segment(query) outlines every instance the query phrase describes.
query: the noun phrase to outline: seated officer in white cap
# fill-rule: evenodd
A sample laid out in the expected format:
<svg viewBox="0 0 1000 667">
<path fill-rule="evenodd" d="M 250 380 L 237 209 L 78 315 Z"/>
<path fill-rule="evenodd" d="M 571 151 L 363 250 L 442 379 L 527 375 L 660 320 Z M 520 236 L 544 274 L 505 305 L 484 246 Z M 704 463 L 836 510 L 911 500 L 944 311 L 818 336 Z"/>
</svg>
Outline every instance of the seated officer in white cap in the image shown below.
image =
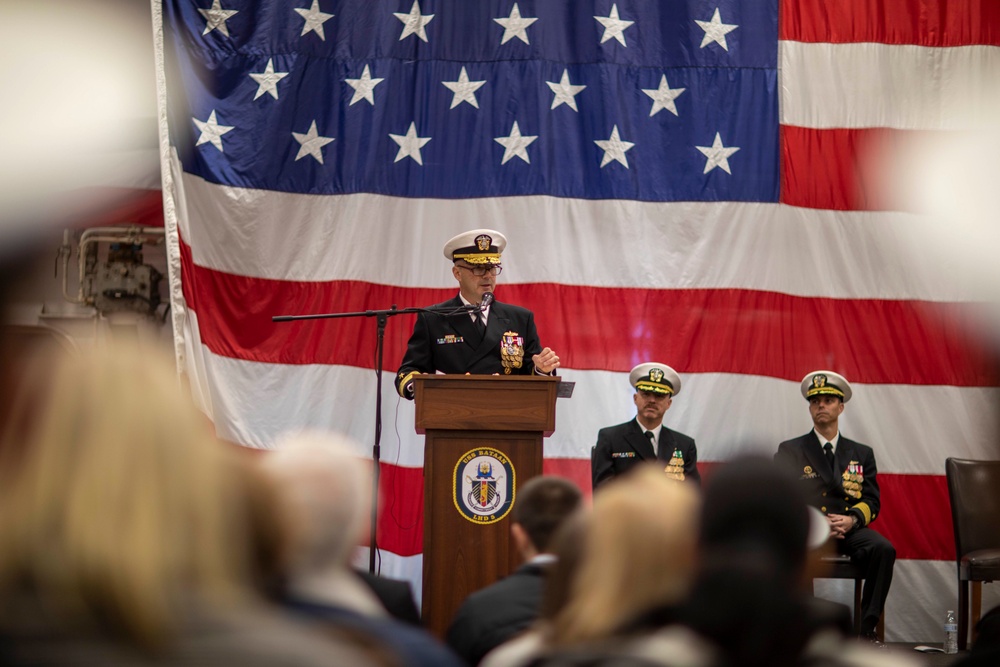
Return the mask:
<svg viewBox="0 0 1000 667">
<path fill-rule="evenodd" d="M 397 390 L 404 398 L 413 399 L 413 376 L 423 373 L 506 375 L 529 374 L 551 375 L 559 365 L 559 357 L 550 349 L 541 347 L 531 310 L 492 300 L 497 277 L 502 272 L 501 256 L 507 242 L 503 234 L 491 229 L 476 229 L 458 235 L 449 240 L 444 247 L 444 256 L 453 263 L 452 272 L 459 285 L 459 295 L 433 307 L 439 311 L 484 303 L 484 295 L 489 294 L 482 311 L 458 312 L 454 314 L 419 313 L 395 382 Z"/>
<path fill-rule="evenodd" d="M 669 366 L 656 362 L 642 363 L 631 370 L 629 379 L 635 390 L 633 399 L 637 409 L 637 417 L 625 423 L 601 429 L 592 452 L 592 482 L 595 489 L 601 484 L 646 461 L 661 461 L 666 474 L 678 481 L 690 480 L 700 484 L 700 477 L 697 467 L 697 450 L 695 442 L 691 437 L 663 426 L 661 421 L 672 402 L 672 398 L 680 392 L 681 382 L 678 374 Z"/>
<path fill-rule="evenodd" d="M 798 476 L 805 489 L 808 501 L 826 515 L 838 552 L 847 555 L 862 568 L 865 576 L 861 607 L 862 615 L 861 636 L 877 643 L 876 626 L 881 616 L 892 579 L 896 551 L 887 539 L 867 526 L 876 519 L 881 506 L 875 458 L 871 447 L 848 439 L 839 433 L 838 421 L 853 393 L 847 379 L 835 372 L 819 370 L 806 375 L 801 384 L 802 396 L 808 400 L 814 428 L 807 434 L 780 444 L 774 460 Z"/>
</svg>

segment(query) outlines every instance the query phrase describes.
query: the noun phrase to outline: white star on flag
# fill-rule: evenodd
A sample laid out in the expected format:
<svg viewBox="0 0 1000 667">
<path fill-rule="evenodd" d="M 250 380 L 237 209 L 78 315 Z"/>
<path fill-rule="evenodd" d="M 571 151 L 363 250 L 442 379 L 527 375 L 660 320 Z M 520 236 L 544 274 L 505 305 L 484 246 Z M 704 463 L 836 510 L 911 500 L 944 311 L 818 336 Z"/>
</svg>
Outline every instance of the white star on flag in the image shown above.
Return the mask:
<svg viewBox="0 0 1000 667">
<path fill-rule="evenodd" d="M 517 3 L 514 4 L 510 14 L 508 18 L 496 18 L 492 20 L 504 27 L 504 33 L 501 40 L 501 45 L 516 37 L 526 44 L 530 43 L 525 29 L 539 19 L 535 18 L 523 18 L 520 13 Z"/>
<path fill-rule="evenodd" d="M 706 156 L 707 160 L 703 173 L 707 173 L 716 167 L 719 167 L 727 173 L 732 174 L 727 158 L 741 149 L 738 147 L 724 147 L 719 133 L 717 132 L 712 146 L 708 147 L 696 146 L 696 148 Z"/>
<path fill-rule="evenodd" d="M 705 32 L 700 48 L 704 48 L 712 42 L 718 43 L 722 48 L 728 52 L 728 47 L 725 35 L 739 27 L 737 24 L 726 24 L 721 22 L 720 8 L 716 8 L 710 21 L 706 21 L 694 20 Z"/>
<path fill-rule="evenodd" d="M 649 116 L 651 117 L 663 109 L 667 109 L 676 116 L 679 116 L 674 100 L 687 89 L 685 88 L 671 89 L 668 83 L 665 75 L 661 75 L 661 80 L 657 89 L 643 89 L 641 90 L 653 100 L 653 104 Z"/>
<path fill-rule="evenodd" d="M 294 11 L 300 15 L 305 21 L 300 36 L 304 36 L 309 32 L 314 32 L 319 36 L 321 40 L 325 41 L 325 36 L 323 24 L 328 20 L 334 17 L 334 14 L 326 13 L 319 10 L 319 0 L 313 0 L 310 9 L 298 8 L 294 8 Z"/>
<path fill-rule="evenodd" d="M 569 78 L 568 70 L 564 70 L 560 82 L 545 82 L 554 94 L 550 109 L 554 109 L 564 103 L 578 113 L 578 109 L 575 100 L 576 95 L 586 88 L 586 85 L 572 85 Z"/>
<path fill-rule="evenodd" d="M 355 91 L 349 104 L 350 106 L 363 99 L 367 101 L 374 107 L 374 100 L 373 91 L 376 85 L 384 81 L 384 78 L 372 78 L 370 74 L 370 68 L 366 63 L 360 79 L 345 79 L 345 82 L 352 87 Z"/>
<path fill-rule="evenodd" d="M 395 158 L 394 162 L 397 162 L 406 157 L 410 157 L 420 165 L 422 166 L 422 159 L 420 149 L 432 139 L 430 137 L 422 138 L 417 136 L 414 122 L 411 123 L 406 135 L 401 135 L 389 134 L 390 138 L 399 145 L 399 149 Z"/>
<path fill-rule="evenodd" d="M 221 136 L 233 130 L 235 126 L 227 126 L 219 125 L 217 119 L 215 110 L 212 110 L 206 122 L 195 118 L 191 118 L 201 132 L 195 146 L 207 143 L 213 144 L 220 152 L 224 152 Z"/>
<path fill-rule="evenodd" d="M 625 153 L 636 145 L 632 142 L 624 141 L 620 138 L 617 125 L 614 125 L 612 132 L 608 140 L 595 140 L 594 143 L 598 145 L 604 152 L 600 167 L 602 168 L 612 161 L 616 161 L 628 168 L 628 162 Z"/>
<path fill-rule="evenodd" d="M 416 34 L 422 41 L 429 42 L 424 27 L 434 18 L 435 14 L 423 15 L 422 16 L 418 0 L 414 0 L 414 2 L 409 13 L 402 13 L 394 12 L 394 16 L 405 25 L 398 40 L 401 41 L 411 34 Z"/>
<path fill-rule="evenodd" d="M 271 95 L 274 99 L 278 99 L 277 83 L 282 79 L 288 75 L 288 72 L 275 72 L 273 66 L 273 59 L 269 58 L 264 72 L 260 73 L 249 72 L 249 76 L 258 84 L 258 88 L 254 97 L 254 101 L 266 93 Z"/>
<path fill-rule="evenodd" d="M 450 106 L 451 110 L 463 102 L 467 102 L 477 109 L 479 108 L 478 102 L 475 96 L 475 91 L 485 84 L 486 80 L 478 81 L 470 81 L 465 67 L 463 66 L 457 81 L 441 81 L 444 86 L 453 91 L 454 95 Z"/>
<path fill-rule="evenodd" d="M 293 137 L 300 143 L 300 147 L 295 159 L 295 162 L 307 155 L 311 155 L 321 164 L 323 164 L 323 158 L 321 150 L 323 146 L 334 141 L 334 138 L 321 136 L 318 133 L 315 120 L 313 120 L 307 133 L 305 134 L 292 132 Z"/>
<path fill-rule="evenodd" d="M 230 37 L 226 21 L 236 14 L 239 10 L 225 10 L 221 8 L 220 0 L 213 0 L 211 8 L 207 9 L 198 8 L 198 10 L 207 21 L 206 26 L 202 34 L 205 35 L 213 30 L 217 30 L 227 37 Z"/>
<path fill-rule="evenodd" d="M 592 17 L 604 26 L 605 30 L 600 41 L 601 44 L 613 38 L 617 40 L 621 45 L 626 46 L 624 34 L 624 30 L 632 25 L 635 21 L 627 21 L 619 19 L 619 13 L 616 4 L 613 4 L 610 13 L 608 17 L 596 16 Z"/>
<path fill-rule="evenodd" d="M 498 137 L 493 140 L 505 147 L 505 151 L 501 163 L 502 165 L 515 156 L 530 164 L 530 160 L 526 148 L 537 139 L 537 135 L 535 136 L 521 135 L 517 121 L 514 120 L 510 135 L 506 137 Z"/>
</svg>

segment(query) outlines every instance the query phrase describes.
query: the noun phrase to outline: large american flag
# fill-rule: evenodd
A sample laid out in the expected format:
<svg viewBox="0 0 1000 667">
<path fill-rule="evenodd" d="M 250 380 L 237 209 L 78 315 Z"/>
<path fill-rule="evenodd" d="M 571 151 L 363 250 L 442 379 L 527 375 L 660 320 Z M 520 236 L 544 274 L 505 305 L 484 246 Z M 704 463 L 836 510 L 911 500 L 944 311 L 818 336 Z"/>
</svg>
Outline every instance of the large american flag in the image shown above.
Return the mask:
<svg viewBox="0 0 1000 667">
<path fill-rule="evenodd" d="M 975 335 L 969 298 L 949 282 L 933 248 L 900 250 L 916 215 L 875 186 L 885 163 L 864 160 L 920 131 L 955 131 L 954 111 L 977 101 L 981 85 L 1000 73 L 1000 3 L 974 0 L 316 0 L 153 0 L 161 94 L 165 217 L 172 244 L 173 318 L 179 359 L 222 438 L 265 449 L 285 430 L 327 427 L 352 434 L 369 457 L 374 434 L 375 324 L 370 318 L 273 324 L 271 316 L 427 305 L 452 297 L 457 289 L 440 247 L 452 235 L 474 227 L 500 228 L 510 239 L 497 298 L 533 309 L 543 344 L 556 350 L 577 393 L 558 405 L 557 432 L 545 443 L 545 471 L 570 477 L 589 491 L 589 453 L 599 428 L 635 416 L 626 374 L 635 363 L 659 359 L 680 371 L 684 385 L 665 422 L 695 438 L 705 467 L 748 451 L 772 453 L 777 443 L 812 427 L 797 384 L 807 372 L 826 367 L 848 376 L 856 390 L 841 423 L 844 434 L 876 448 L 884 506 L 874 527 L 892 540 L 900 555 L 885 621 L 890 641 L 936 641 L 945 610 L 956 605 L 952 534 L 944 474 L 944 457 L 996 458 L 996 390 L 991 354 Z M 422 438 L 413 433 L 413 405 L 395 396 L 392 379 L 413 324 L 412 317 L 391 318 L 386 332 L 379 557 L 382 573 L 420 581 L 422 523 Z M 825 593 L 845 597 L 845 588 L 828 583 Z"/>
</svg>

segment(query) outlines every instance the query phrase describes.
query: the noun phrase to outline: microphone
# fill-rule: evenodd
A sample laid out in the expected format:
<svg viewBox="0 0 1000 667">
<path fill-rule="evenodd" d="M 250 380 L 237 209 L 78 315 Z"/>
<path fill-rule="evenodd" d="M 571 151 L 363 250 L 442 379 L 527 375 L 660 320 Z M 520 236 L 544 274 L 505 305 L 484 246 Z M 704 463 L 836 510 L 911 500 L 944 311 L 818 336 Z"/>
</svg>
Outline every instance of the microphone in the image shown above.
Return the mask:
<svg viewBox="0 0 1000 667">
<path fill-rule="evenodd" d="M 491 292 L 486 292 L 483 296 L 479 305 L 480 312 L 484 311 L 488 307 L 493 303 L 494 299 L 494 294 Z"/>
</svg>

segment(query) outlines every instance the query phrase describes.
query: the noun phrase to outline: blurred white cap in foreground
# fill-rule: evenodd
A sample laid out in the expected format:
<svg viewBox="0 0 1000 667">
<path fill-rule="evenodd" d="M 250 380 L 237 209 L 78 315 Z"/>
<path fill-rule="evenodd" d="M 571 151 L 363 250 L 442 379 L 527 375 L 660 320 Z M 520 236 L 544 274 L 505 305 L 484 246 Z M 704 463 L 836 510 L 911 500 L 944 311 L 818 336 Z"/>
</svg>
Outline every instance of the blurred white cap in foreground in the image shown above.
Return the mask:
<svg viewBox="0 0 1000 667">
<path fill-rule="evenodd" d="M 149 171 L 151 153 L 156 158 L 156 117 L 155 76 L 149 3 L 126 0 L 33 0 L 29 2 L 5 2 L 0 7 L 0 79 L 3 83 L 3 107 L 0 111 L 0 237 L 5 244 L 37 228 L 72 216 L 79 207 L 95 203 L 89 199 L 78 200 L 79 190 L 93 186 L 116 186 L 136 176 L 136 169 Z"/>
</svg>

